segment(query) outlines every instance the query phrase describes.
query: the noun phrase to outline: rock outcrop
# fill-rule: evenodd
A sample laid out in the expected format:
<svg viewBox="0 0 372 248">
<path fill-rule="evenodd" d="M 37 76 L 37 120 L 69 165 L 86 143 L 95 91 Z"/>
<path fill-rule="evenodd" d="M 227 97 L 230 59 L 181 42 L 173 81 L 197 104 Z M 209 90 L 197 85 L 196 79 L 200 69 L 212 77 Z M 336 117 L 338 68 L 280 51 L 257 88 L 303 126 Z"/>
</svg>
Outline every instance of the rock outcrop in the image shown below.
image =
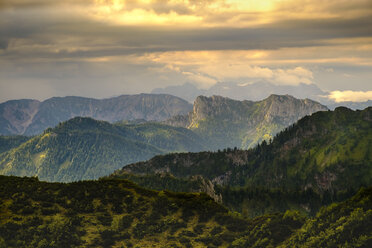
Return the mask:
<svg viewBox="0 0 372 248">
<path fill-rule="evenodd" d="M 252 147 L 263 140 L 268 140 L 281 130 L 286 127 L 291 125 L 304 116 L 309 115 L 315 112 L 328 110 L 327 107 L 309 99 L 300 100 L 288 95 L 272 95 L 261 101 L 240 101 L 220 96 L 214 96 L 210 97 L 200 96 L 196 98 L 193 107 L 193 111 L 186 115 L 173 117 L 164 122 L 169 125 L 185 127 L 194 131 L 208 140 L 213 144 L 212 149 L 222 149 L 228 147 L 234 147 L 247 148 Z"/>
</svg>

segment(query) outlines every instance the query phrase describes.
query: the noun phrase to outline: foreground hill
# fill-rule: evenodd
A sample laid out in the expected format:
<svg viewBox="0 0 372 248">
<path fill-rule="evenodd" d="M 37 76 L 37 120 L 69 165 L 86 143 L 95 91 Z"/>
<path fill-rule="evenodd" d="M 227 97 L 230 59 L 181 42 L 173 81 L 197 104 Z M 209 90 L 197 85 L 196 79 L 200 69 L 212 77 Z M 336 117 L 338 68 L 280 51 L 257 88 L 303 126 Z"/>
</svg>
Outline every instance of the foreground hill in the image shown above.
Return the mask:
<svg viewBox="0 0 372 248">
<path fill-rule="evenodd" d="M 127 125 L 120 123 L 114 125 L 103 121 L 98 121 L 88 118 L 77 117 L 61 124 L 55 128 L 46 130 L 43 134 L 36 136 L 19 145 L 0 154 L 0 173 L 4 175 L 37 176 L 42 180 L 53 181 L 73 181 L 85 179 L 92 179 L 102 177 L 127 164 L 151 158 L 155 155 L 175 151 L 199 151 L 204 149 L 203 142 L 197 135 L 188 129 L 167 126 L 156 123 L 148 123 L 133 125 Z"/>
<path fill-rule="evenodd" d="M 284 214 L 275 214 L 262 216 L 252 219 L 243 219 L 230 213 L 205 194 L 177 193 L 147 190 L 125 180 L 109 180 L 89 181 L 66 184 L 40 182 L 34 178 L 23 178 L 0 176 L 0 247 L 231 247 L 323 247 L 328 246 L 368 247 L 371 243 L 371 219 L 372 189 L 361 190 L 358 195 L 347 201 L 324 209 L 313 219 L 307 219 L 294 212 L 288 211 Z"/>
<path fill-rule="evenodd" d="M 337 204 L 333 204 L 325 208 L 321 209 L 315 218 L 308 220 L 303 227 L 293 234 L 292 237 L 285 241 L 280 247 L 366 247 L 372 247 L 372 188 L 362 189 L 353 197 L 344 202 Z"/>
<path fill-rule="evenodd" d="M 196 190 L 206 192 L 216 199 L 220 199 L 225 205 L 239 211 L 254 211 L 248 215 L 257 215 L 259 209 L 253 205 L 258 201 L 252 200 L 253 196 L 260 197 L 260 207 L 263 211 L 267 207 L 281 211 L 292 207 L 296 204 L 309 212 L 313 212 L 323 204 L 329 203 L 338 196 L 342 198 L 356 191 L 362 186 L 371 186 L 372 180 L 372 108 L 368 108 L 362 111 L 353 111 L 349 109 L 340 107 L 333 111 L 318 112 L 310 116 L 305 117 L 289 128 L 279 133 L 269 144 L 265 141 L 257 147 L 248 150 L 228 149 L 216 152 L 184 153 L 157 156 L 148 161 L 129 165 L 115 172 L 112 177 L 128 178 L 142 185 L 163 189 L 190 191 Z M 286 200 L 287 191 L 291 191 L 291 197 Z M 188 180 L 189 184 L 181 184 L 182 180 Z M 163 179 L 172 183 L 163 183 Z M 190 185 L 189 190 L 185 186 Z"/>
<path fill-rule="evenodd" d="M 273 95 L 261 101 L 256 102 L 250 101 L 239 101 L 219 96 L 206 97 L 202 96 L 197 97 L 194 103 L 193 110 L 188 116 L 176 116 L 164 122 L 167 124 L 177 126 L 187 127 L 204 138 L 209 142 L 211 148 L 216 150 L 228 147 L 250 148 L 255 146 L 263 140 L 269 140 L 278 132 L 305 116 L 318 111 L 328 110 L 326 107 L 314 101 L 308 99 L 300 100 L 288 95 Z"/>
<path fill-rule="evenodd" d="M 252 220 L 245 220 L 230 214 L 225 208 L 216 203 L 207 194 L 175 193 L 164 191 L 158 192 L 141 188 L 126 180 L 105 180 L 80 182 L 67 184 L 55 183 L 43 183 L 34 178 L 21 178 L 0 176 L 0 213 L 2 217 L 0 221 L 0 246 L 11 247 L 131 247 L 153 247 L 153 245 L 164 247 L 227 247 L 236 240 L 245 237 L 254 243 L 262 243 L 275 245 L 282 242 L 304 223 L 304 219 L 295 214 L 286 216 L 279 214 L 267 216 Z M 256 234 L 250 238 L 249 234 Z"/>
<path fill-rule="evenodd" d="M 132 120 L 136 119 L 153 120 L 159 121 L 167 119 L 175 115 L 187 114 L 192 108 L 191 104 L 180 98 L 171 95 L 145 94 L 137 95 L 124 95 L 116 97 L 104 99 L 96 99 L 80 97 L 54 97 L 41 102 L 34 100 L 13 100 L 0 104 L 0 133 L 5 135 L 14 134 L 34 135 L 42 133 L 47 127 L 53 127 L 59 123 L 77 116 L 88 117 L 113 122 L 124 120 Z"/>
</svg>

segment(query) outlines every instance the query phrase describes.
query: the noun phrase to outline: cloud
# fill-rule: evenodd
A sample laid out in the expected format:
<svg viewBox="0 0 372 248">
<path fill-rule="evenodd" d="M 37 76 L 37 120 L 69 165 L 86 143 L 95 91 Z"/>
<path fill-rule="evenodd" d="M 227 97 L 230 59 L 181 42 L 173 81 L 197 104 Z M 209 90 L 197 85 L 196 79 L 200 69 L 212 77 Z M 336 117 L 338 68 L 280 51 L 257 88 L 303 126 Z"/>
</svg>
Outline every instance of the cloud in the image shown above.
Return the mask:
<svg viewBox="0 0 372 248">
<path fill-rule="evenodd" d="M 112 81 L 112 91 L 128 90 L 138 92 L 166 85 L 191 81 L 201 87 L 207 88 L 219 81 L 235 80 L 242 82 L 264 79 L 276 84 L 292 85 L 319 82 L 317 71 L 335 67 L 334 73 L 330 73 L 322 80 L 328 84 L 327 90 L 348 89 L 350 78 L 344 77 L 343 72 L 354 76 L 353 90 L 369 90 L 372 64 L 372 7 L 369 0 L 305 0 L 300 2 L 295 0 L 271 1 L 206 0 L 73 0 L 58 1 L 44 0 L 0 0 L 0 65 L 8 64 L 0 69 L 3 96 L 7 96 L 6 84 L 41 81 L 46 84 L 53 84 L 53 90 L 56 85 L 65 84 L 63 94 L 74 88 L 67 85 L 82 84 L 79 90 L 93 93 L 95 89 L 102 92 L 99 80 Z M 363 73 L 359 73 L 355 68 L 362 68 Z M 90 82 L 95 82 L 91 88 Z"/>
<path fill-rule="evenodd" d="M 187 76 L 188 80 L 199 86 L 199 88 L 200 88 L 204 89 L 209 88 L 218 82 L 217 80 L 209 76 L 201 74 L 202 73 L 189 72 L 185 72 L 185 70 L 182 74 Z"/>
<path fill-rule="evenodd" d="M 355 102 L 362 102 L 370 100 L 372 100 L 372 91 L 354 91 L 348 90 L 346 91 L 332 91 L 328 96 L 328 98 L 333 100 L 336 102 L 352 101 Z"/>
<path fill-rule="evenodd" d="M 124 56 L 131 54 L 140 54 L 173 51 L 240 51 L 244 50 L 279 51 L 291 47 L 294 54 L 304 54 L 297 49 L 312 48 L 334 50 L 342 46 L 350 47 L 350 55 L 354 60 L 366 55 L 372 48 L 364 43 L 364 51 L 353 50 L 356 45 L 366 42 L 367 37 L 372 37 L 371 29 L 372 19 L 365 15 L 343 17 L 338 14 L 325 18 L 302 18 L 298 16 L 285 18 L 277 18 L 275 13 L 271 13 L 275 7 L 275 1 L 269 6 L 251 3 L 247 5 L 241 4 L 237 1 L 166 1 L 160 0 L 146 1 L 126 0 L 99 0 L 95 1 L 81 0 L 76 1 L 18 0 L 3 0 L 0 6 L 0 50 L 2 57 L 7 60 L 43 59 L 54 60 L 73 60 L 105 57 Z M 270 21 L 261 23 L 261 14 L 274 17 Z M 365 39 L 361 41 L 354 42 L 354 39 Z M 331 44 L 337 40 L 342 43 Z M 262 59 L 258 53 L 256 59 Z M 325 5 L 318 1 L 319 6 Z M 305 8 L 305 12 L 312 8 Z M 348 8 L 341 8 L 341 12 Z M 343 0 L 342 4 L 348 5 Z M 323 56 L 318 54 L 311 56 Z M 336 57 L 334 52 L 331 56 Z"/>
<path fill-rule="evenodd" d="M 244 87 L 254 84 L 254 82 L 247 82 L 245 83 L 238 83 L 237 86 L 242 87 Z"/>
<path fill-rule="evenodd" d="M 272 79 L 273 83 L 285 85 L 297 85 L 301 83 L 310 84 L 312 84 L 313 74 L 311 71 L 301 67 L 296 67 L 296 68 L 284 70 L 282 69 L 278 69 L 274 71 L 274 75 Z"/>
<path fill-rule="evenodd" d="M 160 65 L 166 70 L 185 75 L 193 82 L 200 87 L 207 88 L 218 82 L 241 81 L 264 80 L 279 85 L 297 85 L 302 83 L 309 84 L 313 83 L 313 72 L 305 67 L 299 66 L 283 68 L 284 66 L 273 68 L 272 67 L 256 65 L 253 63 L 254 59 L 258 59 L 266 57 L 265 53 L 257 51 L 244 52 L 244 51 L 205 51 L 201 52 L 169 52 L 152 54 L 142 57 L 143 61 L 153 62 Z"/>
<path fill-rule="evenodd" d="M 249 79 L 265 80 L 277 85 L 298 85 L 302 83 L 307 84 L 312 84 L 312 72 L 302 67 L 298 67 L 291 69 L 271 69 L 267 67 L 253 66 L 244 64 L 236 65 L 227 65 L 223 63 L 219 64 L 215 64 L 196 68 L 190 73 L 190 69 L 184 69 L 177 67 L 184 75 L 193 75 L 190 80 L 196 79 L 195 75 L 203 75 L 204 82 L 200 86 L 203 88 L 209 87 L 218 82 L 235 81 L 239 81 Z M 194 80 L 197 85 L 201 80 Z M 209 80 L 205 79 L 209 78 Z"/>
</svg>

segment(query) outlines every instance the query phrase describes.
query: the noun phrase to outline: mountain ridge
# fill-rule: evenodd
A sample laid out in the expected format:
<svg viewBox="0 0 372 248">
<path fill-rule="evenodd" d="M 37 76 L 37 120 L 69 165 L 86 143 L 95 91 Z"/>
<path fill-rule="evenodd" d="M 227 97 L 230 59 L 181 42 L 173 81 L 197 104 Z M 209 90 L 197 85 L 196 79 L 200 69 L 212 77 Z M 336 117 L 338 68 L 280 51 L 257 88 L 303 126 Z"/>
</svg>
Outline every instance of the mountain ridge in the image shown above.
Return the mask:
<svg viewBox="0 0 372 248">
<path fill-rule="evenodd" d="M 0 154 L 0 173 L 7 175 L 30 176 L 39 176 L 41 180 L 56 181 L 73 181 L 85 179 L 96 179 L 110 173 L 126 164 L 148 159 L 158 154 L 180 151 L 197 151 L 205 149 L 203 140 L 191 131 L 187 129 L 167 126 L 157 123 L 146 123 L 133 125 L 119 123 L 113 124 L 103 121 L 99 121 L 86 117 L 75 117 L 52 128 L 48 128 L 40 135 L 30 138 L 21 137 L 12 139 L 3 137 L 0 141 L 4 141 L 4 152 Z"/>
<path fill-rule="evenodd" d="M 197 96 L 202 95 L 208 96 L 219 95 L 240 100 L 248 99 L 254 101 L 258 101 L 269 96 L 271 94 L 277 94 L 279 95 L 288 94 L 300 99 L 308 98 L 319 102 L 333 111 L 336 107 L 343 106 L 356 110 L 357 109 L 361 110 L 372 105 L 372 99 L 362 102 L 350 102 L 346 101 L 340 102 L 336 102 L 329 98 L 329 92 L 321 90 L 316 84 L 307 84 L 301 83 L 297 85 L 277 85 L 264 80 L 254 81 L 230 82 L 219 82 L 208 89 L 199 89 L 193 84 L 189 83 L 185 83 L 182 85 L 175 85 L 162 88 L 157 88 L 152 91 L 152 93 L 166 93 L 178 96 L 190 102 L 193 102 Z"/>
<path fill-rule="evenodd" d="M 0 104 L 0 134 L 19 134 L 32 135 L 39 134 L 45 129 L 49 127 L 53 127 L 59 123 L 77 116 L 90 117 L 111 122 L 140 119 L 161 121 L 177 114 L 185 114 L 191 110 L 191 105 L 183 99 L 174 96 L 163 94 L 140 94 L 136 95 L 122 95 L 117 97 L 102 99 L 98 99 L 74 96 L 60 97 L 53 97 L 41 102 L 37 100 L 12 100 Z"/>
<path fill-rule="evenodd" d="M 372 106 L 362 111 L 354 111 L 344 107 L 339 107 L 332 111 L 322 111 L 301 119 L 295 124 L 278 133 L 271 143 L 264 141 L 254 148 L 247 150 L 232 149 L 228 148 L 223 151 L 213 152 L 187 153 L 171 154 L 156 156 L 152 160 L 126 166 L 121 170 L 133 173 L 142 173 L 147 174 L 151 173 L 164 172 L 170 173 L 177 177 L 187 177 L 187 174 L 180 176 L 188 170 L 190 176 L 198 174 L 213 181 L 224 175 L 219 173 L 226 172 L 225 167 L 229 167 L 239 169 L 243 168 L 256 170 L 256 166 L 248 166 L 250 160 L 258 159 L 262 156 L 262 161 L 266 166 L 270 166 L 275 159 L 279 163 L 288 164 L 290 159 L 285 157 L 286 155 L 294 156 L 298 162 L 298 166 L 306 165 L 310 165 L 309 160 L 316 163 L 319 170 L 323 171 L 323 167 L 340 163 L 344 161 L 351 163 L 365 160 L 367 168 L 371 167 L 372 155 L 369 144 L 372 139 Z M 176 172 L 178 167 L 188 169 L 185 171 Z M 207 168 L 211 169 L 214 164 L 214 172 L 210 174 Z M 244 184 L 237 183 L 240 179 L 236 179 L 236 185 L 244 186 Z M 218 163 L 222 164 L 226 163 L 226 166 L 218 167 Z M 357 148 L 359 153 L 351 153 Z M 193 164 L 192 168 L 187 164 Z M 198 169 L 204 169 L 199 172 Z M 300 153 L 295 149 L 299 149 Z"/>
<path fill-rule="evenodd" d="M 232 209 L 239 212 L 246 211 L 251 216 L 269 211 L 295 208 L 310 213 L 316 211 L 320 206 L 330 203 L 332 198 L 342 200 L 354 193 L 361 187 L 370 187 L 372 179 L 372 106 L 362 111 L 354 111 L 344 107 L 339 107 L 332 111 L 321 111 L 305 117 L 279 133 L 269 142 L 264 141 L 254 148 L 243 150 L 229 148 L 215 152 L 181 153 L 156 156 L 150 160 L 129 165 L 113 173 L 110 177 L 130 179 L 145 187 L 150 185 L 159 190 L 182 190 L 190 191 L 194 190 L 206 192 L 212 197 Z M 282 196 L 282 202 L 276 208 L 267 203 L 275 201 L 278 195 Z M 261 210 L 249 202 L 260 202 Z M 162 183 L 162 179 L 174 182 L 167 184 Z M 178 186 L 187 179 L 189 184 L 184 183 L 182 187 Z M 205 188 L 210 182 L 211 186 Z"/>
<path fill-rule="evenodd" d="M 198 96 L 195 101 L 193 107 L 193 111 L 186 116 L 176 116 L 163 122 L 168 125 L 181 126 L 192 130 L 211 143 L 216 145 L 211 148 L 216 150 L 228 147 L 249 148 L 254 146 L 263 140 L 268 140 L 273 137 L 276 133 L 295 122 L 299 119 L 315 112 L 328 110 L 328 108 L 310 99 L 297 99 L 289 95 L 276 95 L 272 94 L 267 98 L 257 102 L 245 100 L 240 101 L 220 96 L 204 97 L 206 96 Z"/>
</svg>

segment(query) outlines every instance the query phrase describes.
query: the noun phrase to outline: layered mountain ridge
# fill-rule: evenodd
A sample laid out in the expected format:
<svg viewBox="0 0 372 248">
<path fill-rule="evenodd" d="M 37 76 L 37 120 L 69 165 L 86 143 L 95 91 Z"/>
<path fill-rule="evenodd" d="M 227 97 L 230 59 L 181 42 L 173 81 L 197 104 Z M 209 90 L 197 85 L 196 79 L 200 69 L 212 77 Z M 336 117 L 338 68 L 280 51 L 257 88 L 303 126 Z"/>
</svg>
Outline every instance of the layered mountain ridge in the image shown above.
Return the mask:
<svg viewBox="0 0 372 248">
<path fill-rule="evenodd" d="M 67 97 L 53 97 L 42 102 L 35 100 L 13 100 L 0 104 L 0 134 L 8 135 L 13 134 L 33 135 L 42 133 L 42 131 L 49 127 L 53 127 L 59 123 L 78 116 L 84 117 L 88 117 L 111 122 L 115 122 L 123 120 L 128 120 L 143 119 L 147 121 L 159 121 L 167 119 L 175 115 L 184 114 L 188 113 L 192 108 L 191 104 L 180 98 L 174 96 L 162 94 L 141 94 L 137 95 L 124 95 L 116 97 L 104 99 L 97 99 L 71 96 Z"/>
<path fill-rule="evenodd" d="M 0 136 L 0 173 L 8 175 L 35 176 L 42 180 L 67 182 L 101 177 L 126 164 L 154 157 L 148 161 L 131 164 L 100 180 L 69 183 L 45 183 L 35 178 L 0 176 L 0 247 L 152 247 L 156 245 L 176 247 L 370 247 L 372 243 L 372 204 L 372 107 L 357 112 L 340 106 L 333 111 L 311 111 L 325 107 L 310 100 L 298 100 L 292 97 L 273 95 L 259 102 L 237 101 L 222 97 L 198 97 L 193 110 L 189 115 L 179 115 L 170 120 L 176 122 L 171 126 L 140 120 L 112 123 L 81 117 L 76 117 L 47 129 L 41 134 L 33 137 L 17 136 Z M 248 142 L 249 129 L 261 138 L 262 142 L 251 149 L 225 148 L 242 141 Z M 275 135 L 277 128 L 288 123 L 287 127 Z M 213 152 L 205 150 L 214 150 L 223 145 L 225 149 Z M 152 156 L 171 152 L 176 153 Z"/>
<path fill-rule="evenodd" d="M 43 134 L 27 139 L 22 143 L 17 140 L 13 141 L 14 145 L 4 137 L 4 142 L 10 147 L 0 154 L 0 173 L 5 175 L 36 176 L 43 180 L 52 181 L 75 181 L 85 179 L 95 179 L 108 174 L 119 168 L 131 163 L 148 159 L 158 154 L 181 151 L 199 151 L 205 149 L 203 140 L 194 133 L 187 129 L 162 125 L 158 123 L 146 123 L 134 125 L 118 123 L 114 124 L 89 118 L 76 117 L 68 121 L 61 123 L 55 128 L 48 128 Z"/>
<path fill-rule="evenodd" d="M 334 199 L 343 199 L 363 186 L 371 186 L 372 174 L 372 107 L 368 108 L 362 111 L 354 111 L 340 106 L 333 111 L 321 111 L 301 119 L 295 124 L 276 135 L 270 143 L 264 141 L 254 148 L 247 150 L 231 149 L 215 152 L 169 154 L 155 157 L 148 161 L 129 165 L 115 172 L 112 177 L 126 178 L 146 187 L 151 187 L 161 190 L 202 191 L 236 211 L 245 212 L 250 216 L 293 208 L 314 213 L 321 205 L 328 204 Z M 187 180 L 189 184 L 181 182 Z"/>
<path fill-rule="evenodd" d="M 372 140 L 372 106 L 362 111 L 353 111 L 342 106 L 333 111 L 322 111 L 303 118 L 294 125 L 281 132 L 269 143 L 265 141 L 254 148 L 249 150 L 227 149 L 223 151 L 212 152 L 169 154 L 155 157 L 148 161 L 126 166 L 116 173 L 125 172 L 139 174 L 169 173 L 174 176 L 186 178 L 192 176 L 200 175 L 218 184 L 226 184 L 238 186 L 253 184 L 272 186 L 290 186 L 297 187 L 300 181 L 303 188 L 313 187 L 319 190 L 324 190 L 336 186 L 335 181 L 341 178 L 328 176 L 330 180 L 324 185 L 321 178 L 326 176 L 331 168 L 339 173 L 347 173 L 346 168 L 352 164 L 363 167 L 367 173 L 363 173 L 359 170 L 360 176 L 364 175 L 372 178 L 372 153 L 370 145 Z M 311 179 L 305 177 L 315 176 Z M 346 183 L 341 180 L 339 184 Z M 369 183 L 365 178 L 364 183 Z M 317 172 L 322 173 L 316 176 Z M 358 178 L 359 182 L 363 178 Z"/>
<path fill-rule="evenodd" d="M 153 156 L 171 152 L 193 152 L 223 149 L 227 147 L 247 147 L 255 145 L 262 140 L 269 140 L 274 134 L 303 116 L 325 108 L 324 106 L 310 100 L 299 100 L 289 96 L 281 96 L 273 95 L 259 102 L 239 101 L 217 96 L 209 97 L 198 97 L 194 105 L 193 112 L 189 112 L 190 122 L 184 127 L 177 125 L 170 126 L 159 123 L 143 121 L 123 121 L 112 124 L 87 118 L 77 117 L 61 123 L 54 128 L 49 128 L 42 134 L 29 139 L 25 138 L 3 138 L 4 144 L 1 148 L 3 152 L 0 156 L 0 173 L 5 175 L 36 176 L 43 180 L 52 181 L 73 181 L 85 179 L 95 179 L 108 174 L 128 164 L 149 159 Z M 138 100 L 147 97 L 154 100 L 153 96 L 140 95 L 133 97 Z M 71 108 L 67 107 L 65 113 L 70 113 Z M 108 117 L 115 111 L 105 113 Z M 189 118 L 185 116 L 178 115 L 179 118 Z M 67 106 L 75 106 L 75 102 Z M 27 142 L 17 142 L 22 139 Z M 82 109 L 88 107 L 83 104 Z"/>
<path fill-rule="evenodd" d="M 272 94 L 283 95 L 288 94 L 300 99 L 308 98 L 317 101 L 326 106 L 333 111 L 337 107 L 344 106 L 355 110 L 357 109 L 362 110 L 372 105 L 372 99 L 364 102 L 354 102 L 350 101 L 336 102 L 332 99 L 330 99 L 330 92 L 321 90 L 316 84 L 309 84 L 301 83 L 297 85 L 278 85 L 264 80 L 254 81 L 248 81 L 243 80 L 242 82 L 219 82 L 208 89 L 199 89 L 194 84 L 188 83 L 181 85 L 175 85 L 162 88 L 157 88 L 152 91 L 152 93 L 170 94 L 176 96 L 178 96 L 190 102 L 192 102 L 200 95 L 210 96 L 219 95 L 239 100 L 244 100 L 248 99 L 253 101 L 257 101 L 268 97 Z"/>
</svg>

